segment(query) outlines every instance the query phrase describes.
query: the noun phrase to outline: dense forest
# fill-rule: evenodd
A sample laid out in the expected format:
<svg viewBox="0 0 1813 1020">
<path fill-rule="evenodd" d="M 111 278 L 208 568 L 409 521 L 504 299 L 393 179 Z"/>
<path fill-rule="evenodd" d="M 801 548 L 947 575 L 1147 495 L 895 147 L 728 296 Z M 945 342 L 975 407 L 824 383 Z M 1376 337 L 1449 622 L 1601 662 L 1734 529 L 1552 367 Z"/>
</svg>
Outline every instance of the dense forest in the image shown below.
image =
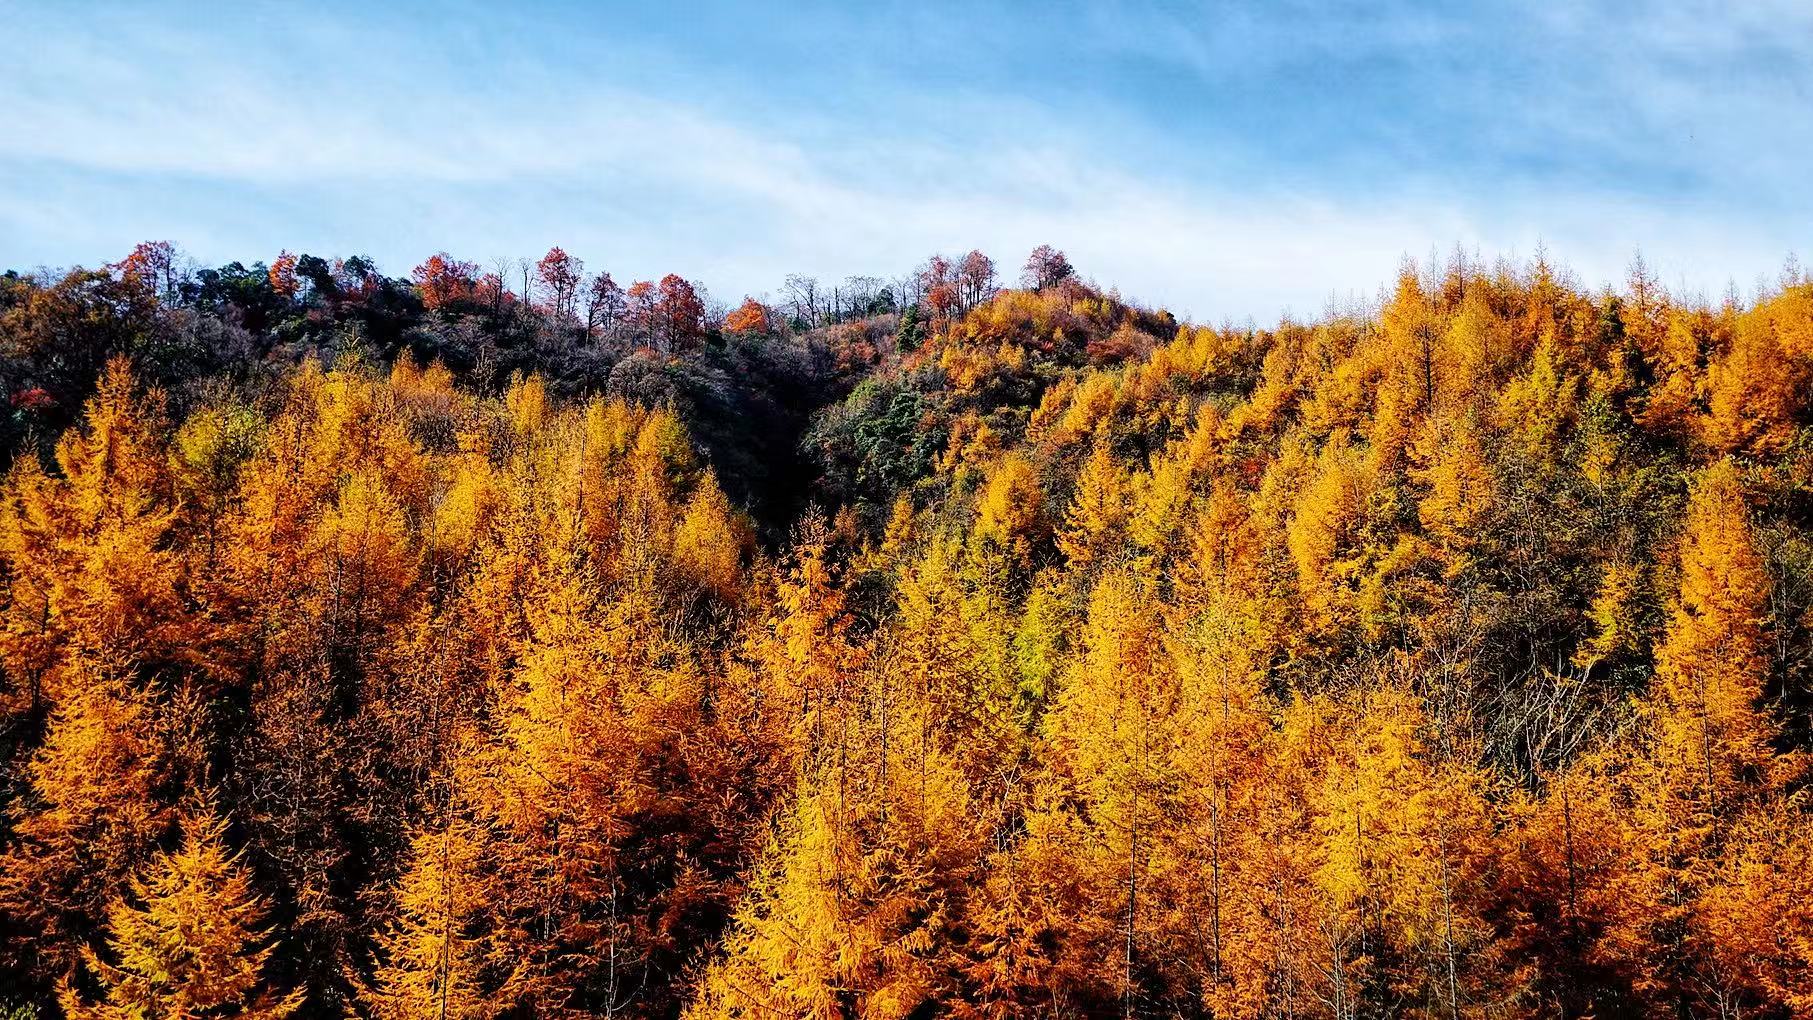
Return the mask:
<svg viewBox="0 0 1813 1020">
<path fill-rule="evenodd" d="M 1490 264 L 1461 252 L 1406 267 L 1374 300 L 1269 327 L 1189 324 L 1089 283 L 1053 248 L 1035 250 L 1012 287 L 983 254 L 933 259 L 897 279 L 787 280 L 781 297 L 724 306 L 679 275 L 623 286 L 564 252 L 486 267 L 440 254 L 398 279 L 363 258 L 292 256 L 202 270 L 164 242 L 101 268 L 0 276 L 0 572 L 0 1015 L 12 1020 L 716 1018 L 1321 1017 L 1813 1017 L 1813 280 L 1795 265 L 1747 298 L 1671 294 L 1638 262 L 1620 287 L 1591 290 L 1545 260 Z"/>
</svg>

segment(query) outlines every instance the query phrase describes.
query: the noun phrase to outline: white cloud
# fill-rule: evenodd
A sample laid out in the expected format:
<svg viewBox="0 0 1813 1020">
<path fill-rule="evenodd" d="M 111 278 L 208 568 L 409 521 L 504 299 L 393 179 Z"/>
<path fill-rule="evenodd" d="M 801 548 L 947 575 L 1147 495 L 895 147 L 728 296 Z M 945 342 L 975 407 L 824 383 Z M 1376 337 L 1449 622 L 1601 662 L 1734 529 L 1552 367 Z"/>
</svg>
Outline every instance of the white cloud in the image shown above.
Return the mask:
<svg viewBox="0 0 1813 1020">
<path fill-rule="evenodd" d="M 535 254 L 554 242 L 625 277 L 684 271 L 726 298 L 773 288 L 787 271 L 899 273 L 932 251 L 990 250 L 1010 277 L 1033 244 L 1053 242 L 1100 282 L 1196 317 L 1272 320 L 1285 309 L 1312 316 L 1331 294 L 1367 293 L 1389 280 L 1400 257 L 1454 246 L 1528 254 L 1539 239 L 1592 283 L 1618 279 L 1638 247 L 1666 281 L 1710 293 L 1773 271 L 1788 248 L 1805 244 L 1792 219 L 1741 215 L 1745 195 L 1674 196 L 1672 209 L 1636 188 L 1458 180 L 1427 172 L 1358 188 L 1317 166 L 1280 166 L 1270 182 L 1232 173 L 1216 156 L 1159 144 L 1145 125 L 1043 107 L 1021 96 L 959 96 L 947 122 L 927 125 L 911 117 L 854 128 L 798 111 L 751 119 L 736 102 L 650 94 L 619 81 L 506 57 L 486 70 L 509 76 L 481 82 L 459 72 L 454 51 L 415 47 L 395 25 L 280 20 L 232 39 L 125 16 L 104 35 L 43 21 L 0 46 L 0 61 L 31 70 L 0 76 L 0 101 L 17 114 L 0 152 L 0 264 L 113 257 L 144 235 L 173 237 L 207 260 L 268 258 L 279 247 L 376 254 L 393 273 L 442 247 L 480 260 L 493 253 Z M 1590 146 L 1638 163 L 1652 150 L 1641 138 L 1570 107 L 1599 86 L 1586 79 L 1541 89 L 1542 102 L 1481 123 L 1479 137 L 1501 145 Z M 1656 78 L 1652 65 L 1608 60 L 1649 131 L 1683 108 L 1696 123 L 1711 116 L 1688 89 Z M 1221 69 L 1229 43 L 1162 21 L 1128 20 L 1106 46 L 1180 39 L 1187 61 Z M 1385 31 L 1415 34 L 1413 49 L 1452 43 L 1452 23 L 1392 16 Z M 1769 97 L 1734 100 L 1743 123 L 1714 126 L 1727 140 L 1772 108 Z M 1307 34 L 1313 51 L 1331 53 L 1354 22 L 1337 19 Z M 1685 153 L 1681 165 L 1724 174 L 1739 156 Z M 1641 37 L 1665 52 L 1686 29 L 1668 21 Z M 1731 30 L 1718 46 L 1754 46 L 1754 33 Z M 915 94 L 902 100 L 922 114 L 933 97 Z M 1278 26 L 1246 25 L 1248 44 Z M 1599 24 L 1543 28 L 1577 36 Z M 1386 47 L 1376 35 L 1355 46 Z"/>
</svg>

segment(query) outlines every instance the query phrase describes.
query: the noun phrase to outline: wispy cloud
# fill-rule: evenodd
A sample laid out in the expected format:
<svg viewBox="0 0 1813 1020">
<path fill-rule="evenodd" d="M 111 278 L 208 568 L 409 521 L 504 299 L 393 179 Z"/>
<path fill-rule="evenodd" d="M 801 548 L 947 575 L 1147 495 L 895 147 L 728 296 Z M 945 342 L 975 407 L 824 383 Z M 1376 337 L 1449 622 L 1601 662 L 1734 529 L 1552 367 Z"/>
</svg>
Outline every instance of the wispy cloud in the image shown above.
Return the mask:
<svg viewBox="0 0 1813 1020">
<path fill-rule="evenodd" d="M 1796 175 L 1813 153 L 1807 51 L 1783 40 L 1813 24 L 1798 8 L 1731 18 L 1695 2 L 1610 33 L 1611 9 L 1529 17 L 1491 8 L 1468 17 L 1429 14 L 1419 4 L 1228 6 L 1205 11 L 1089 6 L 1068 10 L 878 11 L 864 21 L 830 10 L 792 39 L 788 25 L 731 7 L 708 15 L 698 41 L 552 5 L 509 25 L 475 8 L 433 18 L 267 8 L 233 23 L 125 9 L 89 19 L 56 8 L 24 12 L 0 46 L 0 101 L 15 117 L 0 139 L 0 264 L 97 261 L 148 235 L 175 237 L 205 260 L 270 257 L 278 246 L 369 252 L 398 272 L 433 249 L 530 255 L 556 242 L 626 276 L 685 271 L 727 297 L 772 287 L 785 272 L 898 272 L 931 251 L 982 247 L 1008 263 L 1038 242 L 1057 243 L 1103 282 L 1196 316 L 1267 319 L 1383 282 L 1402 255 L 1455 245 L 1528 254 L 1540 238 L 1590 280 L 1614 279 L 1640 246 L 1669 282 L 1708 292 L 1772 269 L 1813 219 Z M 944 49 L 902 56 L 900 45 Z"/>
</svg>

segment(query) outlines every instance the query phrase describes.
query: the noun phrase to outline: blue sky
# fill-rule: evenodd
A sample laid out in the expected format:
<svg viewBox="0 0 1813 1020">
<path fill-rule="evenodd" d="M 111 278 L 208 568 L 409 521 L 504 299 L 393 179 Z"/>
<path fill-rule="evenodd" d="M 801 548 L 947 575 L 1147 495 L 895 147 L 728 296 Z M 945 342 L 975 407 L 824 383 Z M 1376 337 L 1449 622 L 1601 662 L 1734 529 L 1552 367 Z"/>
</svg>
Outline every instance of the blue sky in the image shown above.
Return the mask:
<svg viewBox="0 0 1813 1020">
<path fill-rule="evenodd" d="M 1620 278 L 1637 249 L 1670 287 L 1713 295 L 1775 276 L 1788 252 L 1813 253 L 1813 3 L 1798 1 L 1550 4 L 1318 3 L 750 4 L 382 3 L 186 4 L 0 0 L 0 268 L 98 264 L 145 238 L 171 238 L 201 262 L 268 259 L 280 250 L 369 255 L 397 275 L 438 249 L 477 261 L 539 254 L 555 243 L 624 280 L 675 271 L 703 281 L 720 301 L 776 290 L 786 273 L 895 275 L 932 252 L 982 248 L 1010 268 L 1041 241 L 1064 248 L 1081 271 L 1132 296 L 1202 320 L 1271 320 L 1377 292 L 1401 259 L 1461 245 L 1485 256 L 1528 256 L 1540 243 L 1590 285 Z"/>
</svg>

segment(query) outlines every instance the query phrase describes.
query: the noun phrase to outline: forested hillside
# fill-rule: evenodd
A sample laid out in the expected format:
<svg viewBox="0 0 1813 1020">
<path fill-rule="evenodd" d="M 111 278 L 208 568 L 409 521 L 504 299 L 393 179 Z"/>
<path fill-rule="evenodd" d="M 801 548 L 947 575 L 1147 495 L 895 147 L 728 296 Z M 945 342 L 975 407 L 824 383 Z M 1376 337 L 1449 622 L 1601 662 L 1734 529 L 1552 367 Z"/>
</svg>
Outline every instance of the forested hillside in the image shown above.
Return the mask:
<svg viewBox="0 0 1813 1020">
<path fill-rule="evenodd" d="M 1190 324 L 1082 280 L 1061 253 L 1041 247 L 1009 290 L 980 252 L 885 281 L 788 279 L 784 298 L 721 306 L 680 276 L 623 287 L 565 253 L 486 268 L 440 254 L 396 279 L 364 260 L 299 257 L 196 271 L 168 244 L 146 244 L 112 267 L 0 277 L 0 380 L 8 400 L 0 531 L 0 1008 L 15 1018 L 164 1018 L 929 1017 L 1813 1017 L 1813 401 L 1813 282 L 1801 271 L 1717 303 L 1665 292 L 1639 263 L 1617 290 L 1589 290 L 1547 262 L 1410 264 L 1374 301 L 1271 327 Z"/>
</svg>

